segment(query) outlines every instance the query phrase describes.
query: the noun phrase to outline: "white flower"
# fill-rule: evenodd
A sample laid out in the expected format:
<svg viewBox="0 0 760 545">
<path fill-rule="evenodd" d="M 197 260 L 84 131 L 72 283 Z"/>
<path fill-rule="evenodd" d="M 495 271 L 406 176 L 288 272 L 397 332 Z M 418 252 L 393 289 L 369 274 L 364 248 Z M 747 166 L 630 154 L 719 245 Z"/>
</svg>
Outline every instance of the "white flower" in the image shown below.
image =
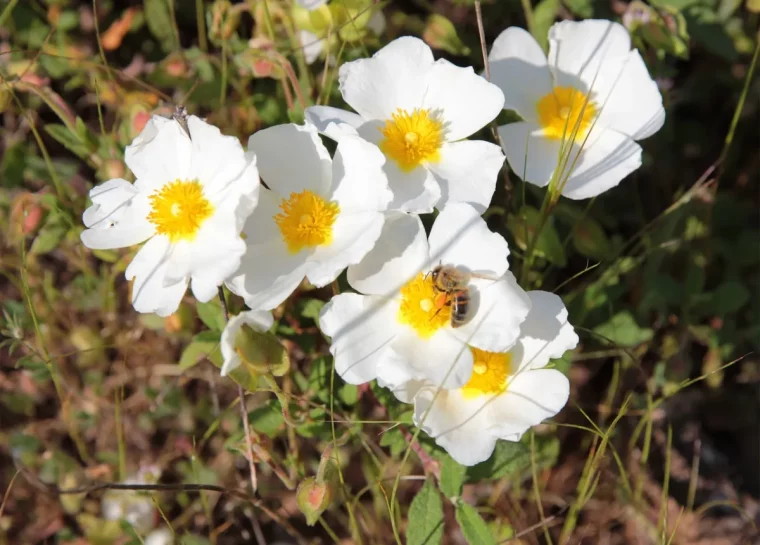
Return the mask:
<svg viewBox="0 0 760 545">
<path fill-rule="evenodd" d="M 305 58 L 307 64 L 312 64 L 320 57 L 325 47 L 325 41 L 312 32 L 305 30 L 299 30 L 298 34 L 301 45 L 302 46 Z"/>
<path fill-rule="evenodd" d="M 503 95 L 499 89 L 474 73 L 471 67 L 458 67 L 443 59 L 435 61 L 430 47 L 417 38 L 405 37 L 394 40 L 371 57 L 343 64 L 339 72 L 340 89 L 344 99 L 357 113 L 321 106 L 307 108 L 306 118 L 328 137 L 339 140 L 346 134 L 358 134 L 380 148 L 388 159 L 383 169 L 395 198 L 388 209 L 422 213 L 431 211 L 435 205 L 440 209 L 450 202 L 468 202 L 481 212 L 489 205 L 504 158 L 499 146 L 483 141 L 463 140 L 491 122 L 503 107 Z"/>
<path fill-rule="evenodd" d="M 146 533 L 154 527 L 156 509 L 150 493 L 131 490 L 110 490 L 105 493 L 101 502 L 101 512 L 104 520 L 126 520 L 136 530 L 141 533 Z M 155 484 L 161 476 L 161 470 L 156 466 L 141 467 L 137 473 L 124 480 L 122 484 L 133 485 Z"/>
<path fill-rule="evenodd" d="M 464 465 L 473 465 L 488 459 L 491 455 L 498 439 L 518 441 L 525 431 L 558 413 L 566 403 L 569 395 L 569 380 L 558 370 L 545 368 L 551 359 L 561 357 L 565 351 L 575 348 L 579 339 L 567 319 L 567 312 L 560 298 L 548 292 L 534 291 L 528 292 L 532 305 L 516 343 L 507 352 L 495 352 L 471 349 L 474 362 L 472 377 L 462 388 L 446 390 L 429 381 L 411 381 L 395 389 L 403 401 L 414 400 L 414 422 L 426 432 L 458 462 Z"/>
<path fill-rule="evenodd" d="M 143 545 L 172 545 L 174 542 L 174 535 L 168 527 L 162 527 L 153 531 L 145 537 Z"/>
<path fill-rule="evenodd" d="M 539 186 L 546 186 L 558 167 L 561 147 L 564 165 L 557 176 L 565 184 L 561 193 L 570 199 L 581 199 L 595 196 L 617 185 L 622 179 L 641 165 L 641 147 L 635 142 L 653 134 L 661 128 L 665 116 L 660 93 L 637 50 L 631 50 L 630 36 L 625 28 L 619 24 L 601 20 L 587 20 L 580 22 L 566 21 L 553 25 L 549 32 L 550 46 L 548 60 L 535 40 L 524 29 L 509 27 L 495 40 L 489 56 L 492 80 L 505 92 L 505 108 L 517 111 L 525 120 L 500 127 L 499 134 L 512 170 L 523 179 Z"/>
<path fill-rule="evenodd" d="M 313 285 L 323 286 L 334 280 L 347 266 L 358 263 L 374 245 L 380 235 L 385 218 L 383 213 L 392 197 L 381 169 L 385 158 L 376 148 L 356 136 L 341 139 L 333 161 L 314 127 L 289 124 L 272 127 L 255 133 L 249 140 L 249 148 L 256 153 L 261 176 L 269 189 L 262 188 L 258 207 L 245 223 L 244 232 L 248 248 L 237 273 L 228 283 L 231 290 L 244 298 L 250 308 L 267 310 L 276 307 L 290 295 L 306 276 Z"/>
<path fill-rule="evenodd" d="M 237 335 L 243 325 L 248 325 L 254 330 L 263 333 L 268 331 L 271 327 L 273 323 L 273 318 L 271 312 L 263 311 L 245 311 L 231 318 L 227 323 L 222 333 L 220 345 L 221 351 L 223 358 L 223 364 L 221 370 L 221 375 L 225 376 L 241 365 L 241 359 L 236 349 L 235 342 Z"/>
<path fill-rule="evenodd" d="M 87 228 L 81 235 L 82 242 L 91 249 L 109 249 L 130 246 L 147 240 L 126 270 L 126 279 L 133 280 L 132 301 L 136 311 L 169 315 L 177 309 L 189 283 L 196 299 L 205 302 L 216 296 L 218 286 L 237 269 L 246 246 L 240 235 L 244 221 L 257 203 L 259 184 L 255 155 L 245 152 L 235 137 L 222 135 L 218 129 L 193 116 L 186 118 L 190 138 L 177 121 L 154 116 L 125 152 L 125 161 L 137 178 L 134 184 L 122 179 L 112 179 L 93 188 L 89 194 L 93 204 L 83 213 L 83 221 Z"/>
<path fill-rule="evenodd" d="M 310 11 L 313 11 L 326 4 L 328 0 L 296 0 L 296 3 L 302 7 Z"/>
<path fill-rule="evenodd" d="M 427 241 L 419 218 L 401 213 L 394 214 L 385 225 L 381 241 L 358 266 L 349 269 L 348 278 L 352 286 L 364 294 L 346 293 L 335 296 L 322 310 L 319 321 L 320 330 L 332 338 L 330 350 L 334 357 L 336 370 L 348 383 L 359 384 L 377 378 L 379 384 L 394 386 L 418 379 L 457 388 L 468 381 L 472 371 L 473 359 L 467 343 L 486 350 L 504 350 L 513 345 L 519 333 L 519 326 L 528 313 L 530 302 L 508 270 L 508 245 L 500 235 L 489 231 L 484 221 L 472 206 L 462 203 L 448 205 L 438 216 Z M 471 321 L 455 329 L 451 324 L 451 307 L 445 304 L 449 300 L 434 288 L 431 269 L 441 264 L 488 278 L 473 277 L 469 282 Z"/>
</svg>

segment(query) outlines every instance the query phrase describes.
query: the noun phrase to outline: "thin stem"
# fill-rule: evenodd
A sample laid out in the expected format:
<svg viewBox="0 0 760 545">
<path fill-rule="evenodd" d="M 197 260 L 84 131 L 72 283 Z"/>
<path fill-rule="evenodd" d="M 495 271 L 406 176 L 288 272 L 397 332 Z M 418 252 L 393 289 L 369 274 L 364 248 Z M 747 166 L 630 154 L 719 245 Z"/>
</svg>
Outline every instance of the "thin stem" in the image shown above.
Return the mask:
<svg viewBox="0 0 760 545">
<path fill-rule="evenodd" d="M 476 0 L 474 5 L 475 7 L 476 16 L 478 31 L 485 69 L 486 80 L 491 81 L 490 67 L 488 60 L 487 49 L 485 38 L 480 0 Z"/>
<path fill-rule="evenodd" d="M 491 80 L 490 65 L 488 57 L 487 47 L 483 22 L 481 6 L 480 0 L 476 0 L 475 5 L 475 11 L 482 56 L 483 56 L 484 67 L 486 79 L 490 82 Z M 505 167 L 502 171 L 504 179 L 504 185 L 507 197 L 504 207 L 508 208 L 512 187 L 508 171 Z M 494 140 L 499 146 L 503 147 L 497 128 L 495 120 L 490 123 L 490 126 Z"/>
<path fill-rule="evenodd" d="M 196 0 L 196 22 L 198 30 L 199 38 L 199 48 L 205 53 L 208 49 L 204 16 L 203 0 Z"/>
<path fill-rule="evenodd" d="M 252 489 L 254 493 L 257 491 L 257 473 L 253 458 L 253 444 L 246 406 L 245 405 L 245 392 L 242 386 L 238 383 L 238 392 L 240 412 L 243 425 L 247 451 L 247 459 L 249 463 L 250 477 Z M 229 312 L 225 296 L 223 287 L 219 285 L 218 294 L 226 321 L 229 321 Z"/>
<path fill-rule="evenodd" d="M 748 94 L 750 85 L 753 80 L 753 76 L 756 68 L 758 57 L 760 53 L 760 40 L 758 40 L 749 69 L 747 72 L 741 96 L 738 103 L 728 132 L 724 142 L 724 147 L 718 160 L 719 165 L 723 163 L 727 156 L 733 140 L 734 134 L 740 118 L 746 98 Z"/>
</svg>

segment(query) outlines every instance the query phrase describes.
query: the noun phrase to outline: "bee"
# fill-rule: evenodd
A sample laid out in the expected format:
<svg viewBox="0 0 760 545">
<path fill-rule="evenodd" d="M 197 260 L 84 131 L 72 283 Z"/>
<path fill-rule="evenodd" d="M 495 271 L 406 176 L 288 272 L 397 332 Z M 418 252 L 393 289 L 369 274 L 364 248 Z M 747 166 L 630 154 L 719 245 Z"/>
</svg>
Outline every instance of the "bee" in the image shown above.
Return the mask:
<svg viewBox="0 0 760 545">
<path fill-rule="evenodd" d="M 472 316 L 471 297 L 470 290 L 468 285 L 472 275 L 453 266 L 439 264 L 430 273 L 433 283 L 434 289 L 439 292 L 439 297 L 436 298 L 435 305 L 438 309 L 437 313 L 445 306 L 450 306 L 451 327 L 455 328 L 463 326 L 471 320 Z"/>
</svg>

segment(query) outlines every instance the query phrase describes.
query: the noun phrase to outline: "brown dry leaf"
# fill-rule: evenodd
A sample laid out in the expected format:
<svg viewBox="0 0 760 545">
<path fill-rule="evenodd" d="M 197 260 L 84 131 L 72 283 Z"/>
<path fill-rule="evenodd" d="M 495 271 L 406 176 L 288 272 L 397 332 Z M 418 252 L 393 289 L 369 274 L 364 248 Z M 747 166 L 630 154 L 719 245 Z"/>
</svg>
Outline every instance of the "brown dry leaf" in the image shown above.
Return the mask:
<svg viewBox="0 0 760 545">
<path fill-rule="evenodd" d="M 123 14 L 122 17 L 113 23 L 111 25 L 101 37 L 102 45 L 105 50 L 110 51 L 117 49 L 121 44 L 126 34 L 129 30 L 136 14 L 138 12 L 137 8 L 132 7 L 127 9 Z"/>
</svg>

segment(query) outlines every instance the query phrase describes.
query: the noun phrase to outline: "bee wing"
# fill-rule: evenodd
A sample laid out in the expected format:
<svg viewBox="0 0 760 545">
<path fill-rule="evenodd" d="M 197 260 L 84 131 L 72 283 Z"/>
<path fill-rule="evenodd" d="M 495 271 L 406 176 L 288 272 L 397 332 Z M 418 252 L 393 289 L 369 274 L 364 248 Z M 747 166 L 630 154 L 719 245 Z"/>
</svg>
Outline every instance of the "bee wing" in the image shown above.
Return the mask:
<svg viewBox="0 0 760 545">
<path fill-rule="evenodd" d="M 499 280 L 499 277 L 495 277 L 495 276 L 476 273 L 472 272 L 474 273 L 470 273 L 471 278 L 476 278 L 495 281 Z"/>
</svg>

